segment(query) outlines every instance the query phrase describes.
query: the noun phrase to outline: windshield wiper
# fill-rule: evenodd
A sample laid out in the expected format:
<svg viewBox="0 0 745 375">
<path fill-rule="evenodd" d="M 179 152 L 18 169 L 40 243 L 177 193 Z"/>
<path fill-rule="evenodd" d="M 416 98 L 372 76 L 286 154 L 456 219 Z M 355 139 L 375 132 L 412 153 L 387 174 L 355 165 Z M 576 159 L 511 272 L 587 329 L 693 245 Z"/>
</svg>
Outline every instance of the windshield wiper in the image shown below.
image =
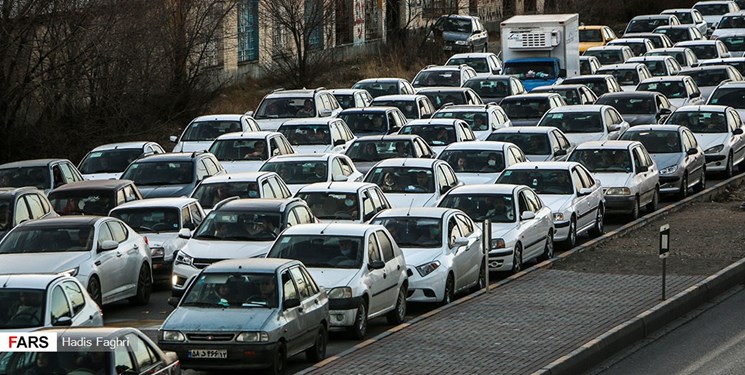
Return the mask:
<svg viewBox="0 0 745 375">
<path fill-rule="evenodd" d="M 254 306 L 270 308 L 267 302 L 249 301 L 248 302 L 244 302 L 241 306 L 242 307 L 249 307 Z"/>
<path fill-rule="evenodd" d="M 138 229 L 139 229 L 150 232 L 154 232 L 152 228 L 147 227 L 143 226 L 139 226 L 135 228 Z"/>
<path fill-rule="evenodd" d="M 218 239 L 218 237 L 214 235 L 206 234 L 202 234 L 194 237 L 196 239 L 203 239 L 201 238 L 208 239 Z"/>
<path fill-rule="evenodd" d="M 198 302 L 185 302 L 180 305 L 184 306 L 188 306 L 205 307 L 210 307 L 221 306 L 217 303 L 204 302 L 200 302 L 196 301 Z"/>
</svg>

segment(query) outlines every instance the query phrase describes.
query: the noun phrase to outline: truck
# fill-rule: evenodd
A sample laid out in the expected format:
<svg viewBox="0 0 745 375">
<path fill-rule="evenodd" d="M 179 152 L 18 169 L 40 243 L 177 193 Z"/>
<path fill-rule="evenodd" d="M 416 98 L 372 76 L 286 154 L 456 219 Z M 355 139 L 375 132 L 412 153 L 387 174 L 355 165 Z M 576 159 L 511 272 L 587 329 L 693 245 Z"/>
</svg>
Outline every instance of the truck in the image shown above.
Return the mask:
<svg viewBox="0 0 745 375">
<path fill-rule="evenodd" d="M 500 27 L 501 33 L 502 57 L 504 63 L 503 74 L 511 75 L 521 80 L 527 91 L 539 86 L 559 84 L 564 78 L 579 75 L 579 14 L 543 14 L 541 15 L 522 15 L 514 16 L 502 22 Z"/>
</svg>

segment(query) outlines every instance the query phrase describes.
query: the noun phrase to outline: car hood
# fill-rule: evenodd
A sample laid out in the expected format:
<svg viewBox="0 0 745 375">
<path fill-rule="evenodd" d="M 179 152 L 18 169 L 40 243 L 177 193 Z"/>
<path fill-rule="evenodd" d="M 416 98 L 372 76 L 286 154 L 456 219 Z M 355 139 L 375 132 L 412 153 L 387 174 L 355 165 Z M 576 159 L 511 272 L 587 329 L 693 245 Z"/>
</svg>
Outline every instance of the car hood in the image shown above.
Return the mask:
<svg viewBox="0 0 745 375">
<path fill-rule="evenodd" d="M 702 15 L 707 24 L 718 24 L 723 16 L 724 15 Z"/>
<path fill-rule="evenodd" d="M 510 223 L 491 223 L 491 235 L 492 239 L 499 238 L 503 238 L 507 242 L 515 239 L 516 231 L 518 225 L 515 221 Z M 476 224 L 481 228 L 483 228 L 483 222 L 477 222 Z"/>
<path fill-rule="evenodd" d="M 622 114 L 623 119 L 627 122 L 632 126 L 634 125 L 647 124 L 655 124 L 658 122 L 655 114 Z"/>
<path fill-rule="evenodd" d="M 284 118 L 280 119 L 276 118 L 271 118 L 269 119 L 258 119 L 256 120 L 259 126 L 262 131 L 276 131 L 279 127 L 281 125 L 290 119 Z"/>
<path fill-rule="evenodd" d="M 659 169 L 670 167 L 668 166 L 678 165 L 683 157 L 683 153 L 660 153 L 656 154 L 650 154 L 651 158 L 652 158 Z"/>
<path fill-rule="evenodd" d="M 552 212 L 559 212 L 563 211 L 570 206 L 573 200 L 574 196 L 572 195 L 543 194 L 538 197 L 540 197 L 544 204 L 551 208 Z"/>
<path fill-rule="evenodd" d="M 480 184 L 493 184 L 497 180 L 501 173 L 467 173 L 457 172 L 456 175 L 459 181 L 463 182 L 465 185 Z"/>
<path fill-rule="evenodd" d="M 458 32 L 446 31 L 441 34 L 444 41 L 459 41 L 466 40 L 473 34 L 469 33 L 463 32 Z"/>
<path fill-rule="evenodd" d="M 176 185 L 154 186 L 142 186 L 138 185 L 138 188 L 144 199 L 145 198 L 174 197 L 188 196 L 193 188 L 192 184 L 186 184 L 182 185 Z"/>
<path fill-rule="evenodd" d="M 260 160 L 252 160 L 248 161 L 242 160 L 237 161 L 219 161 L 227 173 L 255 172 L 259 170 L 264 163 L 264 161 Z"/>
<path fill-rule="evenodd" d="M 204 151 L 209 149 L 213 142 L 212 139 L 208 141 L 193 141 L 179 142 L 174 149 L 174 152 L 187 152 Z"/>
<path fill-rule="evenodd" d="M 572 143 L 577 145 L 581 144 L 585 142 L 594 141 L 599 141 L 605 139 L 605 134 L 601 132 L 595 133 L 565 133 L 567 139 Z"/>
<path fill-rule="evenodd" d="M 511 119 L 512 125 L 513 126 L 536 126 L 540 120 L 540 118 L 532 118 L 530 119 Z"/>
<path fill-rule="evenodd" d="M 358 269 L 348 269 L 326 268 L 317 268 L 309 267 L 308 270 L 313 278 L 317 283 L 320 286 L 324 287 L 327 291 L 335 287 L 348 286 L 350 283 L 357 275 L 361 271 Z"/>
<path fill-rule="evenodd" d="M 417 207 L 424 207 L 433 206 L 436 201 L 434 193 L 413 193 L 409 194 L 403 193 L 385 193 L 386 198 L 388 199 L 392 207 L 396 208 Z"/>
<path fill-rule="evenodd" d="M 62 272 L 77 267 L 82 263 L 91 258 L 90 252 L 49 252 L 45 253 L 0 254 L 0 274 L 5 273 L 37 273 Z"/>
<path fill-rule="evenodd" d="M 622 173 L 619 172 L 615 173 L 594 173 L 593 175 L 596 179 L 600 180 L 601 184 L 604 188 L 615 187 L 627 187 L 632 177 L 632 173 Z"/>
<path fill-rule="evenodd" d="M 438 258 L 442 254 L 442 250 L 439 248 L 425 248 L 427 249 L 419 248 L 402 248 L 402 250 L 406 264 L 410 266 L 415 267 L 426 264 Z"/>
<path fill-rule="evenodd" d="M 447 146 L 431 146 L 432 149 L 435 155 L 435 157 L 439 155 Z"/>
<path fill-rule="evenodd" d="M 331 152 L 334 146 L 328 145 L 293 145 L 292 147 L 296 153 L 301 154 L 305 154 L 322 153 Z"/>
<path fill-rule="evenodd" d="M 227 331 L 231 332 L 248 331 L 261 331 L 265 324 L 275 313 L 277 309 L 258 307 L 236 308 L 209 308 L 186 306 L 182 307 L 180 306 L 171 313 L 163 324 L 161 329 L 168 330 L 195 331 Z M 219 319 L 214 318 L 219 315 Z"/>
<path fill-rule="evenodd" d="M 266 254 L 274 241 L 222 241 L 210 240 L 190 239 L 184 247 L 183 252 L 194 258 L 223 259 L 250 258 Z"/>
<path fill-rule="evenodd" d="M 88 174 L 84 174 L 82 175 L 85 180 L 114 180 L 119 179 L 122 174 L 122 172 L 118 172 L 120 173 L 102 173 Z"/>
<path fill-rule="evenodd" d="M 710 134 L 704 133 L 696 133 L 695 135 L 696 139 L 704 151 L 711 147 L 719 145 L 724 144 L 728 136 L 728 133 L 714 133 Z"/>
</svg>

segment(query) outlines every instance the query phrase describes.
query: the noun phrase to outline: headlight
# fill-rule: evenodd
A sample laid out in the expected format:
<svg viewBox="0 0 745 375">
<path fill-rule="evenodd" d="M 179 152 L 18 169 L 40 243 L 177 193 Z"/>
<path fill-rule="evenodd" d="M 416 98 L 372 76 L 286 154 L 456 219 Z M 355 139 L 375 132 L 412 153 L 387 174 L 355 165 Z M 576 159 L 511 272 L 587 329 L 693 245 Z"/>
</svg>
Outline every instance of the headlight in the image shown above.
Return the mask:
<svg viewBox="0 0 745 375">
<path fill-rule="evenodd" d="M 165 255 L 165 253 L 164 248 L 160 247 L 151 247 L 151 257 L 155 258 L 158 257 L 164 257 Z"/>
<path fill-rule="evenodd" d="M 553 213 L 554 222 L 555 221 L 565 221 L 565 217 L 564 213 L 560 212 L 555 212 L 557 213 Z"/>
<path fill-rule="evenodd" d="M 74 267 L 76 268 L 69 269 L 65 271 L 64 271 L 60 273 L 67 274 L 73 277 L 77 276 L 77 275 L 79 271 L 79 267 Z"/>
<path fill-rule="evenodd" d="M 502 238 L 498 238 L 496 239 L 492 239 L 491 242 L 491 248 L 494 249 L 506 248 L 505 242 Z"/>
<path fill-rule="evenodd" d="M 334 299 L 351 298 L 352 296 L 352 289 L 349 287 L 339 287 L 331 289 L 330 289 L 328 293 L 328 298 L 330 299 Z"/>
<path fill-rule="evenodd" d="M 164 341 L 178 341 L 180 342 L 185 341 L 185 337 L 181 332 L 177 331 L 162 331 L 161 334 L 161 339 Z"/>
<path fill-rule="evenodd" d="M 611 187 L 606 190 L 605 195 L 631 195 L 631 191 L 629 188 L 625 187 Z"/>
<path fill-rule="evenodd" d="M 455 41 L 454 44 L 459 45 L 468 45 L 469 43 L 469 41 L 467 40 L 457 40 L 459 41 Z"/>
<path fill-rule="evenodd" d="M 416 268 L 420 275 L 423 277 L 429 274 L 438 268 L 442 264 L 438 261 L 433 261 L 422 265 L 416 267 Z"/>
<path fill-rule="evenodd" d="M 242 332 L 236 337 L 236 341 L 241 342 L 265 342 L 269 341 L 268 332 Z"/>
<path fill-rule="evenodd" d="M 705 154 L 715 154 L 720 152 L 724 149 L 724 145 L 722 144 L 723 145 L 718 145 L 705 150 Z"/>
<path fill-rule="evenodd" d="M 660 170 L 660 174 L 672 174 L 676 172 L 678 168 L 678 165 L 672 165 L 674 166 L 669 166 Z"/>
<path fill-rule="evenodd" d="M 193 261 L 193 257 L 190 256 L 180 251 L 175 261 L 175 264 L 181 264 L 185 265 L 192 266 Z"/>
</svg>

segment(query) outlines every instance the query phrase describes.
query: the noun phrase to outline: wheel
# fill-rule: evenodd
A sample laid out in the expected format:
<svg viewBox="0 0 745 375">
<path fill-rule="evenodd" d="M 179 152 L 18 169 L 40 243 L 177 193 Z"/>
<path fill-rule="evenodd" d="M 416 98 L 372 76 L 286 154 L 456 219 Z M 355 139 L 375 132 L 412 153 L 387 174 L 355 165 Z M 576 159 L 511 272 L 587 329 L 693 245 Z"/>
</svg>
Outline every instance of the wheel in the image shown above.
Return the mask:
<svg viewBox="0 0 745 375">
<path fill-rule="evenodd" d="M 681 180 L 681 186 L 679 192 L 677 193 L 677 197 L 682 200 L 683 199 L 687 198 L 688 194 L 688 175 L 689 174 L 685 173 Z"/>
<path fill-rule="evenodd" d="M 322 324 L 316 336 L 315 341 L 313 346 L 309 348 L 305 351 L 307 361 L 315 363 L 322 361 L 326 356 L 326 352 L 328 339 L 328 335 L 326 327 Z"/>
<path fill-rule="evenodd" d="M 571 249 L 576 246 L 577 234 L 576 223 L 576 219 L 572 216 L 570 223 L 568 231 L 568 235 L 566 240 L 562 241 L 561 246 L 565 249 Z"/>
<path fill-rule="evenodd" d="M 657 188 L 655 188 L 655 189 L 652 200 L 646 205 L 646 209 L 648 213 L 652 213 L 658 209 L 659 197 L 659 193 Z"/>
<path fill-rule="evenodd" d="M 629 217 L 632 221 L 639 218 L 640 208 L 640 201 L 638 195 L 635 200 L 634 206 L 632 209 L 631 214 L 630 212 Z"/>
<path fill-rule="evenodd" d="M 152 280 L 150 268 L 147 263 L 143 263 L 140 268 L 137 284 L 137 288 L 135 296 L 131 297 L 129 300 L 131 304 L 136 305 L 146 305 L 149 301 L 152 289 Z"/>
<path fill-rule="evenodd" d="M 726 179 L 731 178 L 733 175 L 733 167 L 732 154 L 730 153 L 727 158 L 726 169 L 725 167 L 724 176 Z"/>
<path fill-rule="evenodd" d="M 480 290 L 486 288 L 486 264 L 485 266 L 483 259 L 481 263 L 481 264 L 477 283 L 471 288 L 471 292 L 475 292 Z"/>
<path fill-rule="evenodd" d="M 693 187 L 694 192 L 698 192 L 703 191 L 706 187 L 706 172 L 704 169 L 701 173 L 701 176 L 699 182 Z"/>
<path fill-rule="evenodd" d="M 366 334 L 368 318 L 367 311 L 367 303 L 363 300 L 358 307 L 356 316 L 354 324 L 350 329 L 350 333 L 353 338 L 360 340 L 364 339 Z"/>
<path fill-rule="evenodd" d="M 283 374 L 285 370 L 286 364 L 286 348 L 284 342 L 280 342 L 276 350 L 269 373 L 275 375 Z"/>
<path fill-rule="evenodd" d="M 455 294 L 454 291 L 454 279 L 452 275 L 453 274 L 449 274 L 446 281 L 444 292 L 444 296 L 442 301 L 442 305 L 446 305 L 451 303 L 454 299 Z"/>
<path fill-rule="evenodd" d="M 393 325 L 397 325 L 401 324 L 405 321 L 406 315 L 406 300 L 407 294 L 406 287 L 402 286 L 400 289 L 398 294 L 395 308 L 391 311 L 387 313 L 386 317 L 389 324 Z"/>
<path fill-rule="evenodd" d="M 515 245 L 515 248 L 513 256 L 513 260 L 512 273 L 515 274 L 521 271 L 522 269 L 522 249 L 520 244 L 519 243 Z"/>
<path fill-rule="evenodd" d="M 102 294 L 100 282 L 96 276 L 92 276 L 89 281 L 87 289 L 88 293 L 91 297 L 96 303 L 100 307 L 102 307 Z"/>
<path fill-rule="evenodd" d="M 595 224 L 589 231 L 590 236 L 594 237 L 598 237 L 604 234 L 604 222 L 603 224 L 604 217 L 604 211 L 602 206 L 598 206 Z"/>
<path fill-rule="evenodd" d="M 538 261 L 540 262 L 548 260 L 553 258 L 554 256 L 554 250 L 553 235 L 550 231 L 549 233 L 544 248 L 544 252 L 538 257 Z"/>
</svg>

